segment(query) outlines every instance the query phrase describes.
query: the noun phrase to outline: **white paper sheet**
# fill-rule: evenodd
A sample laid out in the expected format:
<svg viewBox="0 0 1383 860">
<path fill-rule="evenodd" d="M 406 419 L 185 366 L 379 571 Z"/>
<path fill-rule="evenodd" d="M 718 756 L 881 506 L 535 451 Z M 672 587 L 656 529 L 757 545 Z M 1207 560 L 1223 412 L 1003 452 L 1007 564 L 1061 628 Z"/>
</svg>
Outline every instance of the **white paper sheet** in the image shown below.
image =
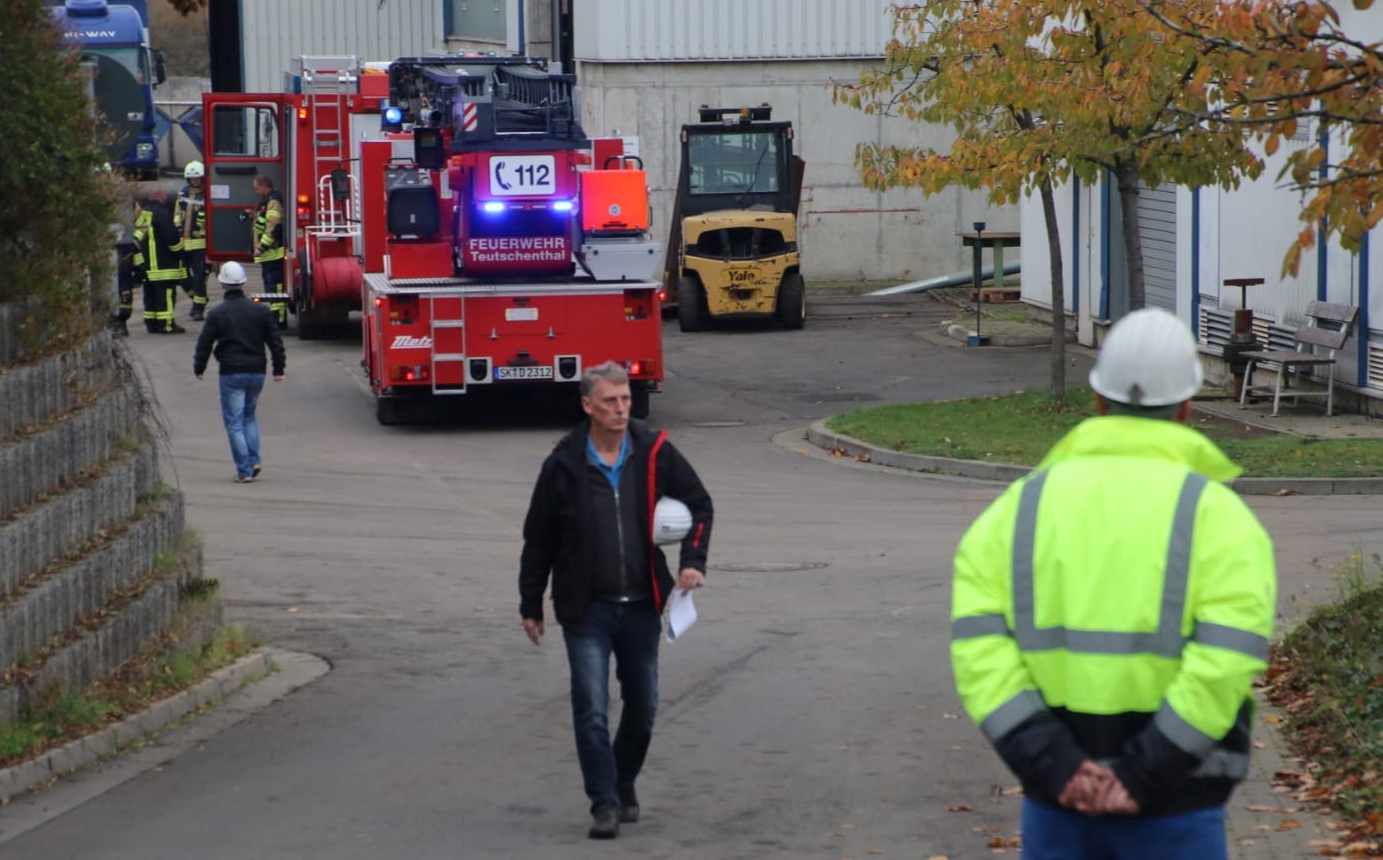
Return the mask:
<svg viewBox="0 0 1383 860">
<path fill-rule="evenodd" d="M 697 621 L 697 614 L 691 591 L 675 587 L 668 604 L 668 616 L 665 634 L 665 638 L 669 643 L 674 642 L 684 634 Z"/>
</svg>

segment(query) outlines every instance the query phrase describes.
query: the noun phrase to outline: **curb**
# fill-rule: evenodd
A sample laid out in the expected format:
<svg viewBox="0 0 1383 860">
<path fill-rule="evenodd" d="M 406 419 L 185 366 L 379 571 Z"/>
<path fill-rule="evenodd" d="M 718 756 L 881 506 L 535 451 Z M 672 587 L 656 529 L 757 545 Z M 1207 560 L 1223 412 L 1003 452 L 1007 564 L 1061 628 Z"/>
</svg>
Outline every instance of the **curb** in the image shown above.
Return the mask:
<svg viewBox="0 0 1383 860">
<path fill-rule="evenodd" d="M 278 671 L 283 660 L 293 661 L 297 655 L 273 649 L 260 649 L 237 662 L 216 671 L 196 685 L 158 702 L 146 710 L 115 725 L 47 752 L 30 761 L 0 770 L 0 800 L 10 799 L 123 751 L 132 744 L 153 735 L 191 713 L 226 700 L 246 686 Z M 6 833 L 6 838 L 17 834 Z"/>
<path fill-rule="evenodd" d="M 806 431 L 807 441 L 829 451 L 839 450 L 857 459 L 867 458 L 870 463 L 912 471 L 959 476 L 989 481 L 1010 482 L 1029 474 L 1033 467 L 914 454 L 882 448 L 827 429 L 825 419 L 812 423 Z M 1383 495 L 1383 478 L 1241 478 L 1229 483 L 1230 487 L 1242 495 L 1276 496 L 1283 495 Z"/>
</svg>

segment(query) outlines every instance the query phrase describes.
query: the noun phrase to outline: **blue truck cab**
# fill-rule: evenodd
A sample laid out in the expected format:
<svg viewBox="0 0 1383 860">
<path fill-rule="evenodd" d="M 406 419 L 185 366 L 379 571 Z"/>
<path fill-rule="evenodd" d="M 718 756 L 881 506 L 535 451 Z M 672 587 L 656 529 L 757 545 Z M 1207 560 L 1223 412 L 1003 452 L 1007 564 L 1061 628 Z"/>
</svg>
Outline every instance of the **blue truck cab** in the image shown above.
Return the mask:
<svg viewBox="0 0 1383 860">
<path fill-rule="evenodd" d="M 112 136 L 107 143 L 111 166 L 144 178 L 157 178 L 158 158 L 153 87 L 166 79 L 162 53 L 151 50 L 148 26 L 147 0 L 66 0 L 52 9 L 56 26 L 63 34 L 63 42 L 78 51 L 83 62 L 93 72 L 93 87 L 97 110 L 104 117 Z"/>
</svg>

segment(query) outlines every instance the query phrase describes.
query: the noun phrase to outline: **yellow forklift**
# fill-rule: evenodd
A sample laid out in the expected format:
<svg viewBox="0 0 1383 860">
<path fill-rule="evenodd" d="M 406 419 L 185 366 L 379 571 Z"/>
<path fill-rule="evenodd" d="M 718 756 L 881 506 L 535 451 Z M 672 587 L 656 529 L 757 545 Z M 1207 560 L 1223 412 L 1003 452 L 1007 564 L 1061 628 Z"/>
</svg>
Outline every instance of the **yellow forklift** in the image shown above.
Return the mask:
<svg viewBox="0 0 1383 860">
<path fill-rule="evenodd" d="M 805 321 L 805 285 L 799 270 L 797 219 L 805 163 L 793 154 L 793 127 L 789 121 L 772 121 L 770 105 L 742 108 L 700 108 L 699 123 L 681 126 L 681 162 L 664 278 L 667 307 L 675 304 L 682 332 L 700 331 L 713 321 L 725 319 L 775 319 L 788 329 L 801 329 Z"/>
</svg>

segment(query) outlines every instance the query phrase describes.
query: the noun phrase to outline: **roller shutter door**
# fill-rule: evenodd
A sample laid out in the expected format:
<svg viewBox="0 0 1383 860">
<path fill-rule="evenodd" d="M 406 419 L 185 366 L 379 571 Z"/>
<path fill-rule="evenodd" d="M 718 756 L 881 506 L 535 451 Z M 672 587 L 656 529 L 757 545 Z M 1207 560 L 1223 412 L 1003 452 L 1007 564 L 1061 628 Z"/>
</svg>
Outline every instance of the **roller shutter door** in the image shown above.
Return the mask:
<svg viewBox="0 0 1383 860">
<path fill-rule="evenodd" d="M 1176 312 L 1176 185 L 1166 185 L 1155 188 L 1140 185 L 1138 201 L 1138 215 L 1144 268 L 1145 297 L 1147 306 L 1161 307 Z"/>
</svg>

